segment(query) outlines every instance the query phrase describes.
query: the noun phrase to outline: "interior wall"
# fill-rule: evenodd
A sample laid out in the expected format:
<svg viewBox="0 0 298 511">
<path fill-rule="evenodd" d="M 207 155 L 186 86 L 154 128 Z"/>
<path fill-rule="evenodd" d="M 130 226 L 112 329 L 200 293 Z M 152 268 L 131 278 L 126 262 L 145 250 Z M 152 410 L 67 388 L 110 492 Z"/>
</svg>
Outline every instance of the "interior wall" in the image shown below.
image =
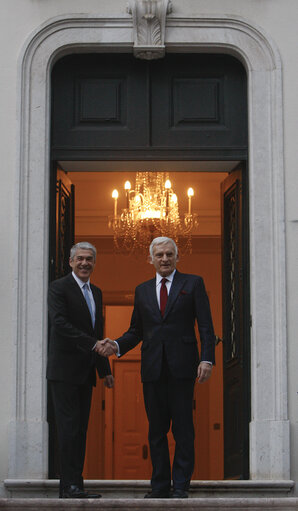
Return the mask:
<svg viewBox="0 0 298 511">
<path fill-rule="evenodd" d="M 130 180 L 133 190 L 135 181 L 135 172 L 130 172 L 130 162 L 123 162 L 123 171 L 97 172 L 67 172 L 67 176 L 75 186 L 76 206 L 76 236 L 112 236 L 112 232 L 108 227 L 108 217 L 113 214 L 114 202 L 112 198 L 112 190 L 117 189 L 119 193 L 118 204 L 118 213 L 126 206 L 126 197 L 124 189 L 125 180 Z M 193 163 L 193 172 L 175 171 L 176 166 L 183 167 L 180 162 L 166 163 L 173 190 L 178 195 L 179 212 L 182 217 L 188 209 L 188 202 L 187 191 L 190 186 L 194 189 L 194 196 L 192 200 L 192 210 L 199 215 L 199 226 L 191 232 L 193 236 L 220 236 L 221 227 L 220 220 L 220 184 L 228 172 L 216 172 L 209 161 L 208 172 L 194 171 L 203 166 L 203 162 Z M 141 162 L 139 170 L 146 171 L 146 163 Z M 231 162 L 227 162 L 226 170 L 231 169 Z M 81 161 L 80 169 L 84 167 Z M 221 163 L 224 170 L 224 162 Z"/>
</svg>

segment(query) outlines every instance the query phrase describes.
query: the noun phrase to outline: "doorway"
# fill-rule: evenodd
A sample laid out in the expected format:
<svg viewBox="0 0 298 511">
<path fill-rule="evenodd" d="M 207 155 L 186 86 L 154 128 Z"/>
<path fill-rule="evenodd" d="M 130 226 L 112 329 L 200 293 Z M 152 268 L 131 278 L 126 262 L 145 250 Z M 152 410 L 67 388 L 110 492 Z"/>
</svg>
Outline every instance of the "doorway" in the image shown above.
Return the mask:
<svg viewBox="0 0 298 511">
<path fill-rule="evenodd" d="M 62 170 L 75 173 L 77 181 L 82 172 L 82 189 L 87 190 L 88 204 L 80 219 L 76 218 L 76 234 L 92 241 L 93 213 L 89 205 L 97 187 L 89 185 L 101 166 L 102 177 L 106 170 L 108 176 L 116 171 L 126 174 L 136 170 L 159 170 L 184 172 L 209 178 L 232 171 L 239 160 L 247 160 L 247 130 L 246 75 L 244 68 L 237 59 L 227 55 L 205 55 L 201 54 L 169 55 L 161 62 L 142 62 L 134 60 L 131 55 L 72 55 L 61 59 L 54 67 L 52 77 L 52 160 L 58 161 Z M 103 254 L 110 254 L 109 263 L 115 256 L 111 255 L 111 235 L 105 221 L 110 209 L 95 221 L 104 228 L 100 241 Z M 193 245 L 197 240 L 200 250 L 210 233 L 204 233 L 205 225 L 201 223 L 199 233 L 194 234 Z M 212 240 L 220 262 L 221 246 L 221 234 Z M 219 438 L 223 430 L 221 420 L 212 422 L 215 433 Z M 142 279 L 130 283 L 128 294 L 133 295 L 134 286 L 147 277 L 143 269 Z M 241 468 L 234 477 L 248 477 L 248 469 Z M 107 184 L 103 179 L 99 187 L 102 194 Z M 107 204 L 108 193 L 103 193 L 102 204 Z M 115 272 L 110 275 L 110 286 L 116 279 Z M 200 273 L 196 263 L 192 273 Z M 85 222 L 85 229 L 81 232 L 82 217 Z M 114 259 L 114 267 L 119 269 L 119 262 Z M 201 193 L 201 198 L 208 199 L 208 194 Z M 212 213 L 209 217 L 209 224 L 214 220 Z M 131 274 L 135 276 L 135 267 L 131 268 Z M 191 266 L 187 265 L 184 271 L 190 271 Z M 107 405 L 102 398 L 102 408 Z M 217 280 L 221 283 L 220 271 Z M 213 259 L 209 253 L 209 263 Z"/>
<path fill-rule="evenodd" d="M 114 359 L 112 363 L 114 372 L 121 384 L 114 391 L 105 393 L 100 381 L 94 394 L 88 438 L 85 471 L 86 478 L 147 479 L 150 475 L 150 458 L 148 454 L 147 425 L 143 403 L 140 376 L 140 354 L 138 348 L 120 360 Z M 98 261 L 92 280 L 102 288 L 105 306 L 106 334 L 114 339 L 127 329 L 129 324 L 135 286 L 144 280 L 152 278 L 152 268 L 146 261 L 146 257 L 136 258 L 115 255 L 107 219 L 113 208 L 111 193 L 114 187 L 122 188 L 127 177 L 133 181 L 135 173 L 119 172 L 80 172 L 70 171 L 64 176 L 75 189 L 75 205 L 76 241 L 84 239 L 93 243 L 98 249 Z M 182 257 L 177 267 L 182 271 L 199 274 L 204 278 L 210 300 L 215 330 L 218 338 L 222 338 L 222 299 L 221 272 L 222 258 L 221 229 L 221 186 L 232 169 L 226 164 L 227 172 L 171 172 L 170 178 L 181 199 L 180 213 L 188 206 L 182 192 L 192 185 L 195 191 L 194 209 L 199 214 L 199 226 L 192 239 L 193 255 Z M 196 461 L 194 479 L 224 479 L 223 358 L 221 342 L 216 348 L 216 364 L 211 381 L 207 384 L 196 387 L 194 403 L 194 421 L 196 432 Z M 137 421 L 134 432 L 131 423 L 133 416 Z M 129 392 L 129 385 L 134 385 L 135 392 Z M 129 446 L 124 440 L 128 436 L 130 440 Z M 128 162 L 123 162 L 124 168 L 129 166 Z M 139 437 L 138 444 L 132 438 Z M 170 163 L 175 169 L 175 162 Z"/>
</svg>

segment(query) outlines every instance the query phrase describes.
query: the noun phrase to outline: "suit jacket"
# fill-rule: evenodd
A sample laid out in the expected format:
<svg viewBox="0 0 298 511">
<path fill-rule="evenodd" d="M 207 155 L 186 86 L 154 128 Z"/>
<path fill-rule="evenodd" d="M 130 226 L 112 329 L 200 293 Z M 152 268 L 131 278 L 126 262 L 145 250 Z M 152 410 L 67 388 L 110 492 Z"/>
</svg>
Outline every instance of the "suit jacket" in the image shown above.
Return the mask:
<svg viewBox="0 0 298 511">
<path fill-rule="evenodd" d="M 143 382 L 155 381 L 160 377 L 163 356 L 165 356 L 172 375 L 178 378 L 195 378 L 199 361 L 198 345 L 195 333 L 195 320 L 197 320 L 201 344 L 201 359 L 215 363 L 215 339 L 208 297 L 205 290 L 203 279 L 197 275 L 185 274 L 176 271 L 171 287 L 164 315 L 162 318 L 156 297 L 156 278 L 138 285 L 135 291 L 135 302 L 129 330 L 117 340 L 122 355 L 134 347 L 142 340 L 141 355 L 141 374 Z"/>
<path fill-rule="evenodd" d="M 47 379 L 69 382 L 77 384 L 83 383 L 91 376 L 94 386 L 96 382 L 95 367 L 99 376 L 103 377 L 111 372 L 108 359 L 100 356 L 93 350 L 96 341 L 103 338 L 102 297 L 101 289 L 91 284 L 91 288 L 96 306 L 95 324 L 93 329 L 90 313 L 86 301 L 78 284 L 71 274 L 52 282 L 49 287 L 48 302 L 50 325 L 50 334 L 47 373 Z"/>
</svg>

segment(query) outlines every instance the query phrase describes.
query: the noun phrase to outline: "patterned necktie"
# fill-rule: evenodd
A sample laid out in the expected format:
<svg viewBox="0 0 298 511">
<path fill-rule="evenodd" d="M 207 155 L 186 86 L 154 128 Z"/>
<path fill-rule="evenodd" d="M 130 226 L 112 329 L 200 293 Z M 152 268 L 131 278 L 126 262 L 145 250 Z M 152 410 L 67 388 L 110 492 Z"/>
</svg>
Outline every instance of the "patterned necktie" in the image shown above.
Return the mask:
<svg viewBox="0 0 298 511">
<path fill-rule="evenodd" d="M 161 280 L 160 297 L 160 309 L 162 317 L 164 316 L 164 314 L 167 302 L 168 296 L 167 290 L 166 283 L 168 279 L 164 278 Z"/>
<path fill-rule="evenodd" d="M 90 315 L 91 315 L 92 323 L 93 329 L 94 327 L 95 322 L 95 318 L 94 316 L 92 307 L 91 302 L 88 291 L 88 285 L 86 282 L 83 286 L 83 291 L 86 302 L 89 309 Z"/>
</svg>

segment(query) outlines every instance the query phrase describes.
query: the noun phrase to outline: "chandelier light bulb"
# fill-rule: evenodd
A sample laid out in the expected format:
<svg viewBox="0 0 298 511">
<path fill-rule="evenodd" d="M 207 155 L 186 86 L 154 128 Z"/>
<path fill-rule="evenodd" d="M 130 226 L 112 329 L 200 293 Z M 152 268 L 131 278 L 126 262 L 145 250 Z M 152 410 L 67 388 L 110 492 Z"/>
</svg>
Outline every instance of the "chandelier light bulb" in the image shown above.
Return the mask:
<svg viewBox="0 0 298 511">
<path fill-rule="evenodd" d="M 125 183 L 124 187 L 126 191 L 126 208 L 129 209 L 129 200 L 131 185 L 130 181 L 127 180 Z"/>
<path fill-rule="evenodd" d="M 189 188 L 187 192 L 188 198 L 188 214 L 191 215 L 191 198 L 194 194 L 194 192 L 193 188 Z"/>
<path fill-rule="evenodd" d="M 116 219 L 117 215 L 117 206 L 118 192 L 115 188 L 112 193 L 112 198 L 114 198 L 114 216 Z"/>
<path fill-rule="evenodd" d="M 165 186 L 165 189 L 170 189 L 171 187 L 171 181 L 168 179 L 167 179 L 164 186 Z"/>
</svg>

